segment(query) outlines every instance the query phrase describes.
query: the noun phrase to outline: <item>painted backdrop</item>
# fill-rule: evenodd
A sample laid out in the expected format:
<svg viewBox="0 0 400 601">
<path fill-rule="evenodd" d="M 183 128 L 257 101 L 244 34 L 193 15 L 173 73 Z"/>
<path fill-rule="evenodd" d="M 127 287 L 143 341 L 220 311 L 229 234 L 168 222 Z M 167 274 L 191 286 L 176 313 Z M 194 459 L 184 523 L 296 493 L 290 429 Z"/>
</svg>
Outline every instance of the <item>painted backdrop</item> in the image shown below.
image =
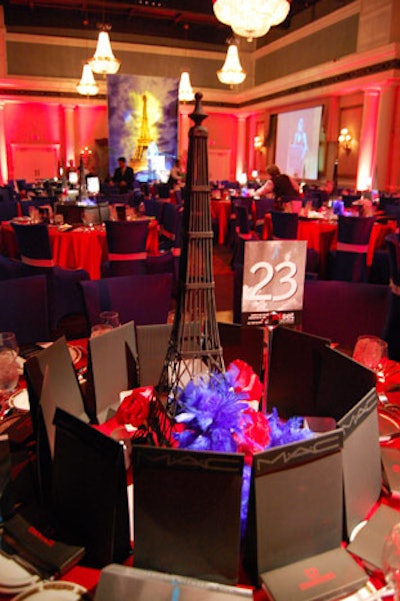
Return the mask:
<svg viewBox="0 0 400 601">
<path fill-rule="evenodd" d="M 178 79 L 117 74 L 107 76 L 109 140 L 109 164 L 111 176 L 117 166 L 117 160 L 119 156 L 125 156 L 129 165 L 135 170 L 136 178 L 140 181 L 167 180 L 170 170 L 177 155 L 178 93 Z"/>
</svg>

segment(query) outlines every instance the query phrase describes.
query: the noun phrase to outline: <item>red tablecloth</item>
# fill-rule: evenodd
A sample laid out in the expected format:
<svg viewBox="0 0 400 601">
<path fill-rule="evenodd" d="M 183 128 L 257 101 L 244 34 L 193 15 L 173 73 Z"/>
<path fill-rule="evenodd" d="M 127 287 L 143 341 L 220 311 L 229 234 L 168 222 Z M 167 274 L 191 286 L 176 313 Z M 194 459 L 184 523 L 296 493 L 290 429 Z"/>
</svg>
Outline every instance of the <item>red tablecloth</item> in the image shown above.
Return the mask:
<svg viewBox="0 0 400 601">
<path fill-rule="evenodd" d="M 299 220 L 297 240 L 307 240 L 307 246 L 319 252 L 321 264 L 325 265 L 328 252 L 336 248 L 337 238 L 337 222 L 332 222 L 322 219 L 308 219 L 304 218 Z M 367 265 L 371 266 L 375 250 L 384 247 L 385 237 L 396 229 L 396 222 L 390 220 L 386 223 L 374 223 L 370 238 L 367 255 Z M 264 217 L 264 225 L 262 239 L 267 240 L 272 239 L 272 219 L 270 214 L 266 213 Z"/>
<path fill-rule="evenodd" d="M 91 228 L 83 226 L 65 231 L 60 231 L 57 226 L 49 226 L 49 230 L 54 262 L 57 266 L 68 269 L 85 269 L 89 274 L 91 279 L 99 279 L 101 275 L 101 265 L 107 258 L 107 245 L 106 234 L 104 226 L 95 226 Z M 10 223 L 3 222 L 1 226 L 2 244 L 3 250 L 6 255 L 16 259 L 19 255 L 14 232 Z M 159 226 L 156 220 L 150 220 L 146 246 L 148 254 L 158 254 L 159 250 L 158 236 Z"/>
</svg>

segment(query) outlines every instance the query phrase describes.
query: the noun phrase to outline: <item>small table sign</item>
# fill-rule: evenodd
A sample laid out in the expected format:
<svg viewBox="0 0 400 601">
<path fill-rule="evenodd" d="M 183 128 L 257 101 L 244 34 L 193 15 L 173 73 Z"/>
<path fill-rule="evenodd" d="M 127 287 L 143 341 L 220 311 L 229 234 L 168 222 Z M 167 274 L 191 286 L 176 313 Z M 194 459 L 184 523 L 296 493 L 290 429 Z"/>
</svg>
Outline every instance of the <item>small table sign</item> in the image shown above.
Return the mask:
<svg viewBox="0 0 400 601">
<path fill-rule="evenodd" d="M 303 300 L 307 242 L 294 240 L 277 240 L 273 241 L 253 241 L 245 245 L 242 297 L 242 324 L 261 326 L 272 324 L 293 325 L 297 323 L 303 307 Z"/>
</svg>

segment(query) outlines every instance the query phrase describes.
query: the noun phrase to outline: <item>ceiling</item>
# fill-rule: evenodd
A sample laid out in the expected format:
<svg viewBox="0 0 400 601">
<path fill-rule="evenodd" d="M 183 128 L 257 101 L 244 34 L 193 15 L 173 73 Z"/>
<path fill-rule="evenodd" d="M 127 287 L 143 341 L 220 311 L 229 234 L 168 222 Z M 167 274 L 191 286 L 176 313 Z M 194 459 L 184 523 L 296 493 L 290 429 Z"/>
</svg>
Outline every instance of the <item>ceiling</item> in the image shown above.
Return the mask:
<svg viewBox="0 0 400 601">
<path fill-rule="evenodd" d="M 149 37 L 155 43 L 162 43 L 162 38 L 174 38 L 179 45 L 185 44 L 207 46 L 225 44 L 231 33 L 230 28 L 222 24 L 215 18 L 212 7 L 212 0 L 135 0 L 125 1 L 113 0 L 3 0 L 6 28 L 11 31 L 34 31 L 41 34 L 55 30 L 66 35 L 76 35 L 76 30 L 92 37 L 96 36 L 98 23 L 109 23 L 112 27 L 112 35 L 114 39 L 135 36 Z M 327 3 L 327 0 L 291 0 L 292 6 L 287 20 L 279 26 L 274 28 L 274 37 L 291 28 L 293 17 L 307 11 L 307 19 L 312 21 L 316 7 Z M 329 4 L 336 8 L 349 0 L 329 0 Z M 268 33 L 263 43 L 267 43 Z"/>
</svg>

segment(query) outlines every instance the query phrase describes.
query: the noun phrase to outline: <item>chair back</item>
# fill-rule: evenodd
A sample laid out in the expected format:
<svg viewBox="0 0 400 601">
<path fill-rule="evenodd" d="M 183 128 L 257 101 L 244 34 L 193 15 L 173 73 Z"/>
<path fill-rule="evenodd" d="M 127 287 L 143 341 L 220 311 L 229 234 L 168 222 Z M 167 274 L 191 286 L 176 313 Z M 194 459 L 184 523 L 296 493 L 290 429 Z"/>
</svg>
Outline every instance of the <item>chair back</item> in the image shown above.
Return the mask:
<svg viewBox="0 0 400 601">
<path fill-rule="evenodd" d="M 100 280 L 87 280 L 81 282 L 89 327 L 99 323 L 99 315 L 101 311 L 111 310 L 118 311 L 122 325 L 133 320 L 136 325 L 166 323 L 171 305 L 172 291 L 172 273 L 161 273 L 150 275 L 135 275 L 104 278 Z"/>
<path fill-rule="evenodd" d="M 49 324 L 49 312 L 47 286 L 45 274 L 4 280 L 0 281 L 0 329 L 4 331 L 11 331 L 15 332 L 19 345 L 29 344 L 50 339 Z"/>
<path fill-rule="evenodd" d="M 271 214 L 272 216 L 273 234 L 274 239 L 290 239 L 294 240 L 297 239 L 298 224 L 299 218 L 297 213 L 282 212 L 276 211 L 272 211 Z"/>
<path fill-rule="evenodd" d="M 111 276 L 119 276 L 145 273 L 146 269 L 146 261 L 147 257 L 146 246 L 149 222 L 146 218 L 133 221 L 106 221 L 106 232 L 108 251 L 108 259 Z"/>
<path fill-rule="evenodd" d="M 47 224 L 43 223 L 33 224 L 23 224 L 12 222 L 12 226 L 15 232 L 17 244 L 21 259 L 24 263 L 34 267 L 49 268 L 54 267 L 52 251 Z"/>
<path fill-rule="evenodd" d="M 400 362 L 400 242 L 398 234 L 393 233 L 387 236 L 385 239 L 389 254 L 390 288 L 391 292 L 390 297 L 390 306 L 388 318 L 386 325 L 384 337 L 388 344 L 388 350 L 389 358 Z"/>
<path fill-rule="evenodd" d="M 333 265 L 331 272 L 332 279 L 337 280 L 356 282 L 366 282 L 368 278 L 367 259 L 368 245 L 375 217 L 363 217 L 339 215 L 338 222 L 338 239 L 336 252 L 332 256 Z"/>
<path fill-rule="evenodd" d="M 302 322 L 302 328 L 305 332 L 329 339 L 352 350 L 359 335 L 367 334 L 382 337 L 384 330 L 389 308 L 389 288 L 384 285 L 356 282 L 319 280 L 305 280 Z"/>
<path fill-rule="evenodd" d="M 166 202 L 162 214 L 160 226 L 160 250 L 169 250 L 174 249 L 175 254 L 179 255 L 182 241 L 182 223 L 183 211 L 182 207 L 168 202 Z"/>
<path fill-rule="evenodd" d="M 18 203 L 14 201 L 2 200 L 0 203 L 0 221 L 7 221 L 11 220 L 16 217 L 17 217 L 18 213 Z"/>
<path fill-rule="evenodd" d="M 338 219 L 338 242 L 337 249 L 338 251 L 342 250 L 350 252 L 357 252 L 366 253 L 368 249 L 368 245 L 373 225 L 375 220 L 375 216 L 369 217 L 361 217 L 340 215 Z"/>
<path fill-rule="evenodd" d="M 389 255 L 389 260 L 390 276 L 391 280 L 395 286 L 400 286 L 400 245 L 399 234 L 393 233 L 386 236 L 385 240 Z"/>
<path fill-rule="evenodd" d="M 165 205 L 167 204 L 155 198 L 144 198 L 145 214 L 149 216 L 155 217 L 159 223 L 163 222 L 162 221 L 162 213 Z"/>
</svg>

